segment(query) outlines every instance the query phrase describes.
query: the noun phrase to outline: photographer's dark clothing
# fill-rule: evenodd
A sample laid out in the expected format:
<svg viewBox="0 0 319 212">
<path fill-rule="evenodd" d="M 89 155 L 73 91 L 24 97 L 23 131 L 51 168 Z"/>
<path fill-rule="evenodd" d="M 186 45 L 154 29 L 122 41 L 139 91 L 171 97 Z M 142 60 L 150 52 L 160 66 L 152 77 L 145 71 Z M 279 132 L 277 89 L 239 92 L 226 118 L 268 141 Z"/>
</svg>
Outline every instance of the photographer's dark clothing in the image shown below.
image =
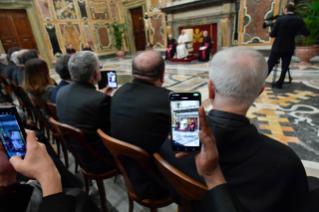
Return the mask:
<svg viewBox="0 0 319 212">
<path fill-rule="evenodd" d="M 247 211 L 260 212 L 299 212 L 309 192 L 307 178 L 304 167 L 296 153 L 289 147 L 258 132 L 255 126 L 249 122 L 249 119 L 244 116 L 239 115 L 222 111 L 211 110 L 207 118 L 208 123 L 216 139 L 217 147 L 219 154 L 219 164 L 227 183 L 231 188 L 243 206 Z M 161 156 L 173 166 L 192 178 L 204 184 L 206 183 L 198 174 L 193 154 L 180 159 L 175 158 L 176 152 L 172 152 L 171 143 L 167 138 L 160 151 Z M 174 202 L 180 204 L 180 197 L 171 185 L 169 186 L 171 195 Z M 205 211 L 201 202 L 194 202 L 195 211 L 200 212 Z"/>
<path fill-rule="evenodd" d="M 12 76 L 15 68 L 16 68 L 16 64 L 12 61 L 10 61 L 3 71 L 3 76 L 4 74 L 6 78 L 10 80 L 12 80 Z"/>
<path fill-rule="evenodd" d="M 276 63 L 281 57 L 282 61 L 282 72 L 280 78 L 276 84 L 280 86 L 283 84 L 287 70 L 288 70 L 292 55 L 293 55 L 295 47 L 295 36 L 300 32 L 302 35 L 307 36 L 311 33 L 307 28 L 303 20 L 293 14 L 288 14 L 278 18 L 275 23 L 269 36 L 275 38 L 275 40 L 272 47 L 271 54 L 268 61 L 268 68 L 269 70 L 268 75 L 269 75 Z"/>
</svg>

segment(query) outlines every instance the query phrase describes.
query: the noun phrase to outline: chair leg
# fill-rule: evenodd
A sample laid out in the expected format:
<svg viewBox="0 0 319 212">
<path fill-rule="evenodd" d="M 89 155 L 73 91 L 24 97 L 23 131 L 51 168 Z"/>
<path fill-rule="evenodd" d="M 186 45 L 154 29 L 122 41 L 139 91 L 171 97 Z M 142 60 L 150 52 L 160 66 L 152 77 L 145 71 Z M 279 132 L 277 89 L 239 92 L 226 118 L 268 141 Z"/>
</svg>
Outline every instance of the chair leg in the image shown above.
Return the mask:
<svg viewBox="0 0 319 212">
<path fill-rule="evenodd" d="M 58 156 L 60 157 L 61 151 L 60 142 L 59 144 L 58 140 L 53 136 L 52 135 L 53 141 L 56 141 L 57 147 Z"/>
<path fill-rule="evenodd" d="M 78 173 L 78 164 L 76 160 L 75 161 L 75 173 Z"/>
<path fill-rule="evenodd" d="M 103 212 L 107 212 L 106 199 L 105 190 L 103 180 L 96 180 L 100 196 L 101 201 L 102 209 Z"/>
<path fill-rule="evenodd" d="M 133 201 L 128 194 L 129 202 L 129 212 L 133 212 L 134 206 Z"/>
</svg>

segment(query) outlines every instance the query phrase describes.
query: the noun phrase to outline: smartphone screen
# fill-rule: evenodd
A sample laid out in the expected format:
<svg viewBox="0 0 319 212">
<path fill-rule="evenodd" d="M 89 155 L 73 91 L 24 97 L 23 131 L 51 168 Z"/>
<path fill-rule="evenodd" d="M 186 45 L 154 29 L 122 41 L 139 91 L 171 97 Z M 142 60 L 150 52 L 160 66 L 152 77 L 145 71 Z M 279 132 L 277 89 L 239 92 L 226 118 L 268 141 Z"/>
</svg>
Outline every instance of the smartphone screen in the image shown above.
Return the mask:
<svg viewBox="0 0 319 212">
<path fill-rule="evenodd" d="M 117 78 L 116 71 L 105 71 L 107 72 L 107 76 L 109 88 L 110 88 L 114 89 L 118 87 L 117 80 Z"/>
<path fill-rule="evenodd" d="M 26 142 L 25 138 L 26 138 L 23 126 L 20 125 L 21 122 L 15 107 L 1 107 L 0 110 L 0 138 L 9 158 L 18 155 L 24 158 L 26 153 Z"/>
<path fill-rule="evenodd" d="M 102 89 L 105 88 L 108 84 L 110 88 L 114 89 L 118 87 L 116 71 L 101 71 L 101 79 L 98 83 L 99 90 L 100 89 Z"/>
<path fill-rule="evenodd" d="M 198 91 L 194 93 L 171 93 L 170 96 L 171 121 L 172 127 L 171 125 L 172 130 L 171 134 L 172 138 L 172 147 L 173 151 L 188 151 L 192 152 L 200 151 L 200 147 L 201 145 L 198 134 L 200 129 L 200 126 L 198 110 L 201 104 L 201 95 Z"/>
</svg>

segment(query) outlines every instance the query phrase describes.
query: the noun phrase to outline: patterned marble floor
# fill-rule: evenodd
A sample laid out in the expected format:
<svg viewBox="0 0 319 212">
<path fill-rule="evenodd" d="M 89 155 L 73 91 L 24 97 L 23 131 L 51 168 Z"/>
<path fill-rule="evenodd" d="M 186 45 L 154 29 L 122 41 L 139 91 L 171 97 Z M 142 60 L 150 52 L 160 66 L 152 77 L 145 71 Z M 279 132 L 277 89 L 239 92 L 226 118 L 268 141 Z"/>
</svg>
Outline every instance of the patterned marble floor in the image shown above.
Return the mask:
<svg viewBox="0 0 319 212">
<path fill-rule="evenodd" d="M 281 142 L 293 149 L 301 159 L 309 176 L 314 176 L 319 177 L 319 57 L 313 59 L 313 65 L 309 67 L 303 67 L 301 70 L 298 66 L 298 58 L 293 57 L 293 61 L 291 64 L 291 73 L 293 80 L 291 84 L 288 83 L 288 76 L 282 89 L 272 89 L 271 84 L 274 75 L 269 76 L 266 81 L 267 82 L 266 89 L 255 102 L 249 110 L 247 115 L 260 132 Z M 173 91 L 199 91 L 202 95 L 202 103 L 207 111 L 212 109 L 208 98 L 207 83 L 208 77 L 209 63 L 194 62 L 187 64 L 183 63 L 179 64 L 168 62 L 166 65 L 165 80 L 164 87 Z M 128 206 L 125 185 L 121 177 L 115 184 L 112 179 L 105 181 L 105 187 L 109 194 L 107 198 L 113 211 L 128 211 Z M 118 75 L 118 82 L 121 85 L 132 80 L 131 69 L 132 57 L 127 57 L 120 62 L 117 58 L 100 61 L 103 65 L 103 70 L 116 70 Z M 175 203 L 159 211 L 177 211 Z M 145 208 L 136 204 L 134 211 L 147 211 Z M 51 76 L 58 82 L 60 79 L 52 69 Z M 92 196 L 98 197 L 96 186 L 91 191 Z M 279 73 L 282 70 L 278 68 Z M 75 169 L 69 168 L 73 171 Z"/>
</svg>

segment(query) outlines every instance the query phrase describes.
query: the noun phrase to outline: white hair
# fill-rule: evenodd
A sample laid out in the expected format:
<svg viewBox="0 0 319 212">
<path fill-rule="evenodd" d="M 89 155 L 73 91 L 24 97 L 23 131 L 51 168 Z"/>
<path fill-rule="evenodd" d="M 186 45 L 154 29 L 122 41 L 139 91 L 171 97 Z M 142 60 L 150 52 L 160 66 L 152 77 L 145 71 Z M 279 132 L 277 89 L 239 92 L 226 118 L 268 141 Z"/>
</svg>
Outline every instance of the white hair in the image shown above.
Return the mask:
<svg viewBox="0 0 319 212">
<path fill-rule="evenodd" d="M 268 73 L 268 67 L 265 59 L 262 54 L 252 48 L 240 46 L 241 47 L 233 47 L 223 50 L 219 52 L 213 57 L 209 74 L 209 79 L 213 82 L 216 93 L 217 93 L 223 96 L 228 97 L 232 100 L 232 103 L 242 104 L 243 103 L 251 105 L 258 96 L 264 83 Z"/>
<path fill-rule="evenodd" d="M 20 64 L 18 58 L 19 51 L 16 51 L 12 53 L 11 58 L 13 62 L 17 65 L 19 65 Z"/>
<path fill-rule="evenodd" d="M 203 30 L 203 33 L 207 33 L 209 32 L 205 30 L 204 32 Z"/>
<path fill-rule="evenodd" d="M 99 64 L 99 60 L 97 54 L 89 51 L 82 51 L 75 53 L 70 59 L 68 63 L 69 70 L 71 77 L 74 81 L 81 82 L 91 82 L 89 81 L 93 78 L 94 72 L 94 71 L 98 69 Z"/>
</svg>

